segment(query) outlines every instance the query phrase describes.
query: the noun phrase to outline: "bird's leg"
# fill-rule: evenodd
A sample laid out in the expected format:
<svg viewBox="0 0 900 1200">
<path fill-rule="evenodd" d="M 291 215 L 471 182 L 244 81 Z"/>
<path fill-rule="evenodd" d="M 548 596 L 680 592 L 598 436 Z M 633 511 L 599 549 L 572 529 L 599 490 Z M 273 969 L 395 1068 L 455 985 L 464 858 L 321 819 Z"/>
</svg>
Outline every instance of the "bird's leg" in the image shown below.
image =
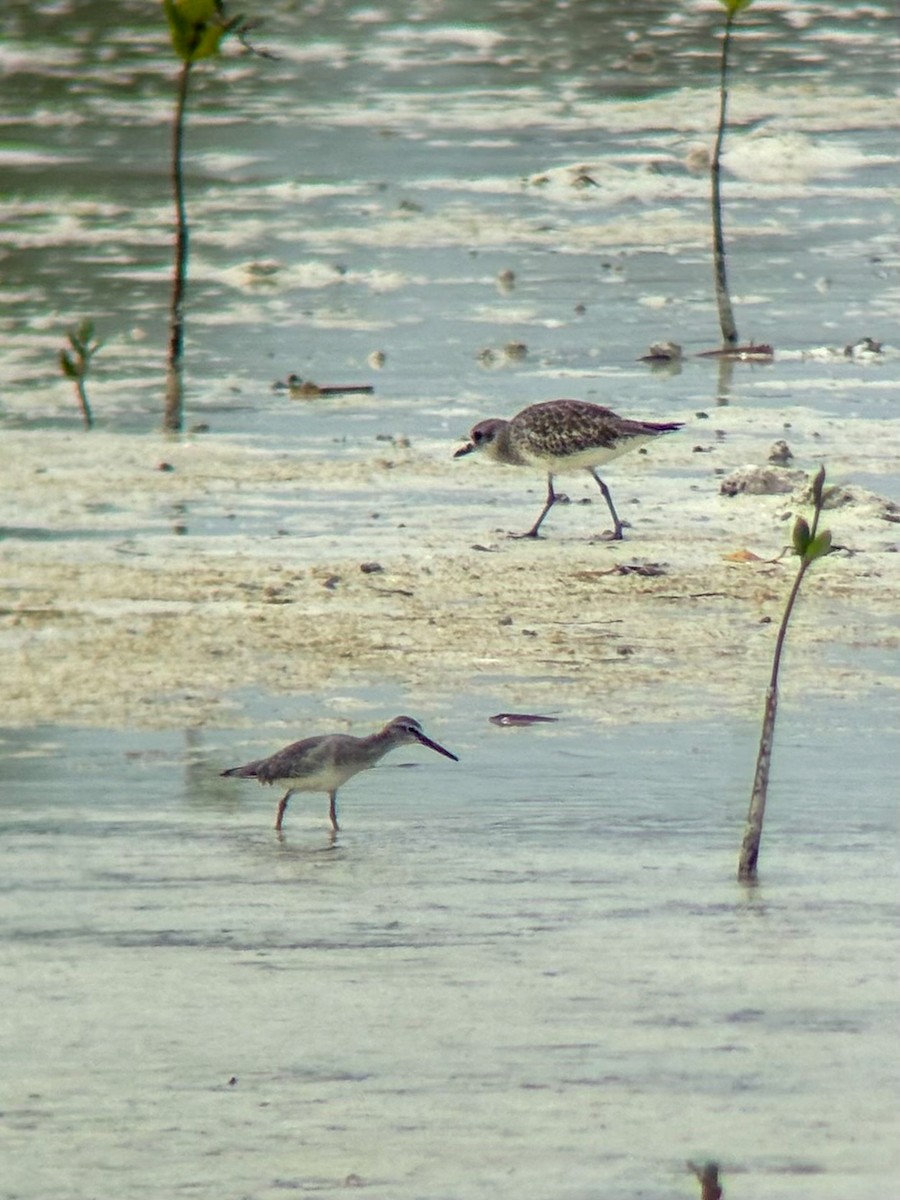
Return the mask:
<svg viewBox="0 0 900 1200">
<path fill-rule="evenodd" d="M 292 789 L 288 789 L 280 801 L 278 806 L 275 827 L 276 832 L 280 833 L 282 829 L 283 818 L 289 800 L 292 794 Z"/>
<path fill-rule="evenodd" d="M 614 530 L 612 536 L 609 540 L 623 540 L 623 526 L 614 506 L 608 487 L 605 483 L 599 476 L 594 469 L 590 469 L 590 473 L 598 485 L 607 503 L 614 525 Z"/>
<path fill-rule="evenodd" d="M 548 488 L 546 501 L 544 507 L 536 521 L 528 532 L 521 534 L 511 534 L 510 536 L 516 538 L 536 538 L 539 536 L 538 531 L 544 519 L 551 508 L 560 498 L 554 490 L 553 485 L 553 477 L 550 473 L 548 476 Z"/>
<path fill-rule="evenodd" d="M 335 832 L 339 831 L 339 826 L 337 821 L 336 806 L 336 790 L 329 792 L 329 813 L 332 829 Z"/>
</svg>

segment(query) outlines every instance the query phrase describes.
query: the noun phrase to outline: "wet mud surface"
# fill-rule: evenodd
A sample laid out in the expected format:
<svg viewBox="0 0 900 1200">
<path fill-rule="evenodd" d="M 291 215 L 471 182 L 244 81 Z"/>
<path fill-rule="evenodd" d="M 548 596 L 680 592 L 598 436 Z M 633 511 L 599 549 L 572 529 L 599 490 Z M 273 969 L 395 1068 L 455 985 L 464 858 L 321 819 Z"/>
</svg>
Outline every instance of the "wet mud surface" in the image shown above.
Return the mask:
<svg viewBox="0 0 900 1200">
<path fill-rule="evenodd" d="M 555 506 L 538 541 L 505 536 L 530 525 L 544 497 L 539 475 L 451 460 L 452 443 L 419 442 L 368 458 L 366 450 L 348 453 L 347 461 L 283 454 L 205 437 L 179 444 L 122 435 L 12 434 L 11 500 L 3 515 L 5 567 L 0 645 L 7 721 L 166 726 L 240 719 L 240 688 L 327 695 L 340 687 L 402 681 L 412 694 L 432 695 L 502 682 L 511 708 L 560 703 L 606 721 L 677 719 L 727 708 L 745 712 L 760 704 L 778 622 L 795 571 L 787 546 L 794 517 L 810 511 L 803 466 L 752 468 L 751 477 L 788 490 L 775 495 L 721 494 L 723 478 L 709 462 L 763 454 L 749 415 L 727 411 L 716 422 L 732 428 L 724 442 L 706 439 L 710 454 L 694 453 L 696 426 L 621 461 L 606 474 L 628 527 L 623 543 L 603 541 L 609 514 L 586 473 L 562 479 L 572 502 Z M 824 517 L 840 549 L 811 573 L 790 633 L 786 688 L 847 695 L 890 683 L 900 559 L 895 509 L 879 494 L 855 487 Z M 873 447 L 839 421 L 810 445 L 830 451 L 845 469 L 854 460 L 872 467 Z M 835 663 L 836 650 L 868 650 L 865 666 Z M 870 425 L 880 457 L 895 427 Z M 803 418 L 794 418 L 794 445 L 803 444 Z M 24 512 L 34 525 L 15 527 Z"/>
</svg>

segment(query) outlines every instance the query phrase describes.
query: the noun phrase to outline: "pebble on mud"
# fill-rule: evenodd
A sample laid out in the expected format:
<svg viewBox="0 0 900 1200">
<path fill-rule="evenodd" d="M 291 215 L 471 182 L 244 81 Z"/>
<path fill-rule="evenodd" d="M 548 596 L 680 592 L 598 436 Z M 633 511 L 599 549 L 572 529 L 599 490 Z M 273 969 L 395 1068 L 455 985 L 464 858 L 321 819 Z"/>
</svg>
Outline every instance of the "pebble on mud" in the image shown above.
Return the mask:
<svg viewBox="0 0 900 1200">
<path fill-rule="evenodd" d="M 736 469 L 723 479 L 720 485 L 720 495 L 732 497 L 740 494 L 755 495 L 768 495 L 789 493 L 806 479 L 805 472 L 771 465 L 761 466 L 751 464 Z"/>
<path fill-rule="evenodd" d="M 775 441 L 769 451 L 768 462 L 777 465 L 786 465 L 792 461 L 794 456 L 788 445 L 783 439 Z"/>
</svg>

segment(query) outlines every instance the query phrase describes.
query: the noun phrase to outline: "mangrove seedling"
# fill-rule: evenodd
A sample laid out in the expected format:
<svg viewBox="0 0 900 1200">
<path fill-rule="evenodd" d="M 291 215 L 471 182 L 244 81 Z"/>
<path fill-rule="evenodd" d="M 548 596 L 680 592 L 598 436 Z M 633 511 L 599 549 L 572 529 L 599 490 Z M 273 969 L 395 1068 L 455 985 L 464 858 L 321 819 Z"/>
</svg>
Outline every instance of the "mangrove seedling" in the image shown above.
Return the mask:
<svg viewBox="0 0 900 1200">
<path fill-rule="evenodd" d="M 831 549 L 831 533 L 828 529 L 818 533 L 818 525 L 824 501 L 825 467 L 821 466 L 813 482 L 812 491 L 814 510 L 812 526 L 802 517 L 797 518 L 793 531 L 793 550 L 800 560 L 799 568 L 788 598 L 776 640 L 771 675 L 766 694 L 762 729 L 748 815 L 739 856 L 738 879 L 743 882 L 755 882 L 757 874 L 757 863 L 766 804 L 778 701 L 779 672 L 788 626 L 800 588 L 807 571 L 815 560 L 828 554 Z"/>
<path fill-rule="evenodd" d="M 241 17 L 226 19 L 223 4 L 218 0 L 163 0 L 173 48 L 181 63 L 178 79 L 173 131 L 172 170 L 176 231 L 164 415 L 164 430 L 178 432 L 183 424 L 184 301 L 188 258 L 188 234 L 182 162 L 185 118 L 190 72 L 195 63 L 218 54 L 222 40 L 240 27 Z"/>
<path fill-rule="evenodd" d="M 733 24 L 739 12 L 751 4 L 753 0 L 719 0 L 727 12 L 721 50 L 719 82 L 719 114 L 717 134 L 710 166 L 715 291 L 720 325 L 724 346 L 735 346 L 739 340 L 727 282 L 720 185 L 720 161 L 727 120 L 729 49 Z"/>
<path fill-rule="evenodd" d="M 59 363 L 63 375 L 74 383 L 82 414 L 85 427 L 89 431 L 94 423 L 86 391 L 85 381 L 90 369 L 93 357 L 103 344 L 94 340 L 94 324 L 89 320 L 84 320 L 76 328 L 66 331 L 71 350 L 63 349 L 59 352 Z"/>
</svg>

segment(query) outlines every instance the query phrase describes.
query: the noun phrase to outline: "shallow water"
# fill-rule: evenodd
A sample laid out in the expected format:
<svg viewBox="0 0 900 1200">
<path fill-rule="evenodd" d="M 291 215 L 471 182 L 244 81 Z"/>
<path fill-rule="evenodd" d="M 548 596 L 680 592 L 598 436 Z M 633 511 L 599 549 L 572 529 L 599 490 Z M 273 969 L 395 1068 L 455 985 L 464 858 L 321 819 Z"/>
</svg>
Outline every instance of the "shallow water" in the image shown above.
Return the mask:
<svg viewBox="0 0 900 1200">
<path fill-rule="evenodd" d="M 503 730 L 463 715 L 424 723 L 462 758 L 458 766 L 421 751 L 403 751 L 342 789 L 338 841 L 328 839 L 325 797 L 294 797 L 281 842 L 271 828 L 276 795 L 217 775 L 223 765 L 272 743 L 223 730 L 164 734 L 8 730 L 4 735 L 3 870 L 8 915 L 4 943 L 13 1036 L 5 1051 L 4 1106 L 14 1168 L 5 1181 L 6 1196 L 278 1195 L 283 1189 L 335 1196 L 354 1184 L 388 1196 L 690 1196 L 684 1158 L 720 1158 L 729 1195 L 849 1199 L 889 1192 L 897 1177 L 893 850 L 896 806 L 891 773 L 876 748 L 897 722 L 869 698 L 863 723 L 833 704 L 783 710 L 758 889 L 740 889 L 733 876 L 757 731 L 746 724 L 592 730 L 564 710 L 559 725 Z"/>
<path fill-rule="evenodd" d="M 718 4 L 676 13 L 663 3 L 585 6 L 460 3 L 269 7 L 255 41 L 280 57 L 273 61 L 234 54 L 195 71 L 188 121 L 186 169 L 192 238 L 187 349 L 188 421 L 299 445 L 318 435 L 365 441 L 373 430 L 456 437 L 489 408 L 504 413 L 565 390 L 641 412 L 686 411 L 724 399 L 755 404 L 798 392 L 826 413 L 851 401 L 860 413 L 896 412 L 897 358 L 866 364 L 843 359 L 842 348 L 866 335 L 893 343 L 898 285 L 894 69 L 897 41 L 888 6 L 767 5 L 742 14 L 735 37 L 725 197 L 731 285 L 742 336 L 774 344 L 787 365 L 737 371 L 724 382 L 713 364 L 688 362 L 681 374 L 653 375 L 635 361 L 652 342 L 673 338 L 691 352 L 718 342 L 709 263 L 708 178 L 690 166 L 689 153 L 711 143 L 716 113 Z M 136 3 L 119 6 L 126 19 L 110 33 L 104 5 L 62 6 L 47 19 L 19 5 L 2 18 L 8 38 L 2 58 L 14 87 L 7 126 L 5 226 L 8 238 L 0 311 L 6 351 L 0 373 L 0 418 L 16 423 L 73 422 L 71 388 L 55 374 L 64 328 L 89 315 L 105 340 L 91 384 L 97 421 L 140 428 L 158 422 L 172 240 L 168 168 L 174 69 L 159 15 Z M 271 394 L 270 385 L 292 372 L 321 383 L 374 383 L 374 400 L 308 405 Z M 525 343 L 527 357 L 512 362 L 502 352 L 509 342 Z M 367 361 L 376 350 L 387 356 L 380 372 Z"/>
<path fill-rule="evenodd" d="M 502 656 L 466 697 L 375 685 L 348 696 L 241 694 L 230 699 L 256 730 L 5 729 L 0 746 L 6 1029 L 1 1105 L 7 1145 L 0 1195 L 21 1200 L 344 1193 L 354 1186 L 388 1198 L 696 1197 L 684 1159 L 720 1159 L 729 1199 L 854 1200 L 896 1191 L 895 773 L 894 666 L 835 621 L 824 659 L 886 685 L 838 703 L 783 700 L 759 888 L 747 893 L 733 879 L 759 728 L 745 717 L 655 725 L 582 720 L 572 684 L 560 690 L 559 725 L 511 731 L 486 722 L 533 682 Z M 636 361 L 652 342 L 674 337 L 691 353 L 718 343 L 708 250 L 708 182 L 688 156 L 712 142 L 720 5 L 487 3 L 298 5 L 281 0 L 255 37 L 278 61 L 226 57 L 195 73 L 188 122 L 188 200 L 192 231 L 187 360 L 188 422 L 205 421 L 217 442 L 359 464 L 393 452 L 379 435 L 411 435 L 414 454 L 448 454 L 474 419 L 566 393 L 610 403 L 627 414 L 684 418 L 726 404 L 738 409 L 716 463 L 733 468 L 794 426 L 803 466 L 842 471 L 842 445 L 814 439 L 835 418 L 854 420 L 854 481 L 886 493 L 899 482 L 883 423 L 897 417 L 896 31 L 889 5 L 755 4 L 737 23 L 724 187 L 730 274 L 741 336 L 776 345 L 773 364 L 724 366 L 688 357 L 677 371 L 653 372 Z M 144 432 L 159 425 L 171 243 L 168 148 L 174 70 L 157 8 L 102 4 L 9 6 L 0 18 L 8 103 L 3 145 L 5 254 L 0 292 L 0 428 L 73 429 L 73 458 L 92 454 L 55 361 L 67 327 L 90 315 L 105 341 L 89 386 L 100 426 Z M 180 508 L 158 486 L 81 511 L 68 497 L 57 449 L 43 507 L 16 515 L 4 536 L 42 542 L 114 539 L 122 554 L 152 556 L 166 538 L 293 538 L 287 560 L 395 551 L 371 524 L 375 499 L 396 526 L 414 493 L 419 533 L 440 516 L 464 545 L 498 523 L 497 498 L 526 504 L 514 481 L 472 483 L 484 515 L 456 525 L 453 487 L 344 489 L 193 481 Z M 328 840 L 324 797 L 294 798 L 282 842 L 271 831 L 277 796 L 216 772 L 352 713 L 356 733 L 408 708 L 463 761 L 399 754 L 341 791 L 341 836 Z M 302 403 L 270 388 L 292 371 L 322 383 L 373 383 L 374 397 Z M 690 446 L 715 434 L 692 428 L 676 475 L 686 494 L 714 497 L 718 482 Z M 886 343 L 885 354 L 852 358 L 842 350 L 866 335 Z M 687 553 L 673 498 L 672 561 Z M 884 574 L 888 526 L 867 562 Z M 147 438 L 148 466 L 169 452 Z"/>
</svg>

